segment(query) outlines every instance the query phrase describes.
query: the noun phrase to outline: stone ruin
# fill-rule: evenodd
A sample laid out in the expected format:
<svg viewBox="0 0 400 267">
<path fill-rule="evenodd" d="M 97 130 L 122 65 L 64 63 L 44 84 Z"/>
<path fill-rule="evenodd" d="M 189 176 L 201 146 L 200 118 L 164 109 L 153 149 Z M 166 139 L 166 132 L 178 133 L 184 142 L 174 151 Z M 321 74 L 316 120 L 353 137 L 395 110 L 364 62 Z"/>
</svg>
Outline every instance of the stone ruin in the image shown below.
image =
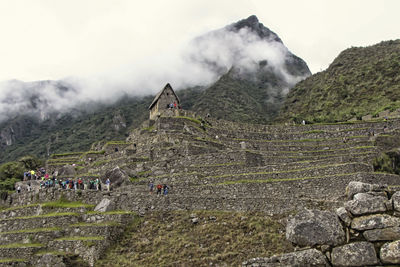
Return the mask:
<svg viewBox="0 0 400 267">
<path fill-rule="evenodd" d="M 242 263 L 242 267 L 303 266 L 395 266 L 400 265 L 400 191 L 394 192 L 387 187 L 359 182 L 350 182 L 346 191 L 348 198 L 343 207 L 338 208 L 336 212 L 315 210 L 305 210 L 288 219 L 286 230 L 286 238 L 299 248 L 294 252 L 268 258 L 254 258 Z"/>
</svg>

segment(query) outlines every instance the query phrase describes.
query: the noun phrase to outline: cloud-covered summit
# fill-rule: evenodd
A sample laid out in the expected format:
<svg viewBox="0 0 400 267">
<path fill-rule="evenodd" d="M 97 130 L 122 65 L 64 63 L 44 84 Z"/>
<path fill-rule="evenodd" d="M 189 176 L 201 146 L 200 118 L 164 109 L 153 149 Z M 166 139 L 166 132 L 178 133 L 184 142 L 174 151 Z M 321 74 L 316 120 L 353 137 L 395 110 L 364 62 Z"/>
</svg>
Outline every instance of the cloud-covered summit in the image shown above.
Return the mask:
<svg viewBox="0 0 400 267">
<path fill-rule="evenodd" d="M 54 114 L 67 112 L 74 108 L 82 109 L 89 103 L 97 102 L 111 104 L 123 95 L 140 96 L 156 93 L 166 82 L 170 82 L 174 88 L 180 89 L 195 86 L 209 86 L 224 74 L 233 68 L 241 75 L 246 75 L 246 78 L 256 78 L 254 74 L 261 68 L 267 69 L 285 80 L 289 88 L 310 73 L 306 64 L 288 50 L 278 36 L 259 22 L 255 15 L 248 18 L 234 23 L 220 29 L 209 32 L 193 39 L 184 45 L 174 47 L 169 51 L 155 51 L 153 56 L 122 66 L 117 69 L 111 69 L 107 72 L 89 77 L 75 77 L 57 81 L 42 81 L 26 83 L 14 80 L 0 83 L 0 122 L 18 114 L 28 114 L 35 115 L 43 119 L 48 118 L 50 114 Z M 293 63 L 298 64 L 300 68 L 293 68 Z"/>
</svg>

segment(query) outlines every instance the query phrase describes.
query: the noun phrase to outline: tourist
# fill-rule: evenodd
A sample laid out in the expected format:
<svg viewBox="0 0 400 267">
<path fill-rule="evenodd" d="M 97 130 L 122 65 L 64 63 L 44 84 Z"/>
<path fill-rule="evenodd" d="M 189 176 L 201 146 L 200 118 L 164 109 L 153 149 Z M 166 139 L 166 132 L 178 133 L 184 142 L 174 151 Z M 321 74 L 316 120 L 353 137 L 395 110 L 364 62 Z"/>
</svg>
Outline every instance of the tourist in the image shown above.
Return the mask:
<svg viewBox="0 0 400 267">
<path fill-rule="evenodd" d="M 157 187 L 157 195 L 161 195 L 163 186 L 160 184 L 158 184 Z"/>
<path fill-rule="evenodd" d="M 149 193 L 152 194 L 154 189 L 154 184 L 151 180 L 149 183 Z"/>
<path fill-rule="evenodd" d="M 165 197 L 168 193 L 168 188 L 169 188 L 165 183 L 163 186 L 163 193 Z"/>
<path fill-rule="evenodd" d="M 19 193 L 21 192 L 21 186 L 19 184 L 16 191 L 18 192 L 16 193 Z"/>
<path fill-rule="evenodd" d="M 107 178 L 105 184 L 106 182 L 107 191 L 110 191 L 110 183 L 111 183 L 109 178 Z"/>
</svg>

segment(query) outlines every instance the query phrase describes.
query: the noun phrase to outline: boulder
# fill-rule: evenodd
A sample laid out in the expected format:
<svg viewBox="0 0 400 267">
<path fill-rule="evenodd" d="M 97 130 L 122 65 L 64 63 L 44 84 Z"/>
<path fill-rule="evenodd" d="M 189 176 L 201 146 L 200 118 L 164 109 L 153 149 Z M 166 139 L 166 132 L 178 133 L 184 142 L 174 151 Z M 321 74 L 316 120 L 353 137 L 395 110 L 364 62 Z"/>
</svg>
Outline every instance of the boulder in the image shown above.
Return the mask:
<svg viewBox="0 0 400 267">
<path fill-rule="evenodd" d="M 125 184 L 129 184 L 129 176 L 122 170 L 117 166 L 111 170 L 107 171 L 104 176 L 105 177 L 102 177 L 103 182 L 108 178 L 110 179 L 111 183 L 112 186 L 115 187 L 120 186 Z"/>
<path fill-rule="evenodd" d="M 394 193 L 391 199 L 392 201 L 394 210 L 400 212 L 400 191 L 396 191 L 398 192 Z"/>
<path fill-rule="evenodd" d="M 360 193 L 364 193 L 372 191 L 376 191 L 383 188 L 377 184 L 371 184 L 354 181 L 351 181 L 348 185 L 346 189 L 346 194 L 347 192 L 348 199 L 352 199 L 355 194 Z"/>
<path fill-rule="evenodd" d="M 309 210 L 301 211 L 289 221 L 286 228 L 286 238 L 293 243 L 300 246 L 330 245 L 335 246 L 344 243 L 345 239 L 345 233 L 337 215 L 329 211 Z"/>
<path fill-rule="evenodd" d="M 331 262 L 333 266 L 362 266 L 378 264 L 378 259 L 373 244 L 368 242 L 357 242 L 348 244 L 338 247 L 332 248 L 331 258 Z"/>
<path fill-rule="evenodd" d="M 111 211 L 114 209 L 114 205 L 112 204 L 111 200 L 107 198 L 103 198 L 99 204 L 95 207 L 94 211 L 104 212 Z"/>
<path fill-rule="evenodd" d="M 306 250 L 300 251 L 284 254 L 280 257 L 279 262 L 284 266 L 330 266 L 326 258 L 322 253 L 322 252 L 315 249 L 308 249 Z"/>
<path fill-rule="evenodd" d="M 381 212 L 385 212 L 386 211 L 386 207 L 385 202 L 389 201 L 388 200 L 387 198 L 380 196 L 374 196 L 367 193 L 358 193 L 354 195 L 353 200 L 347 201 L 344 205 L 347 211 L 354 215 L 361 215 Z"/>
<path fill-rule="evenodd" d="M 374 215 L 363 216 L 355 218 L 354 218 L 351 224 L 351 228 L 357 230 L 363 231 L 364 230 L 379 229 L 391 227 L 395 227 L 400 226 L 400 218 L 395 217 L 385 214 L 378 214 Z"/>
<path fill-rule="evenodd" d="M 71 177 L 75 176 L 76 172 L 75 167 L 71 165 L 66 165 L 58 169 L 58 176 L 71 176 Z"/>
<path fill-rule="evenodd" d="M 273 256 L 269 258 L 254 258 L 242 263 L 242 266 L 256 266 L 271 267 L 304 266 L 310 266 L 321 267 L 330 266 L 325 256 L 319 251 L 315 249 L 306 249 L 308 250 L 298 251 L 294 252 L 285 254 L 278 256 Z"/>
<path fill-rule="evenodd" d="M 341 207 L 336 210 L 336 212 L 337 216 L 347 225 L 345 226 L 350 226 L 352 219 L 350 215 L 346 210 L 344 207 Z"/>
<path fill-rule="evenodd" d="M 383 241 L 396 240 L 400 239 L 400 227 L 390 227 L 388 228 L 378 229 L 368 230 L 364 231 L 363 235 L 366 240 L 371 241 Z"/>
<path fill-rule="evenodd" d="M 384 244 L 381 248 L 380 250 L 380 254 L 381 260 L 383 263 L 390 264 L 400 264 L 400 240 L 398 240 L 393 242 Z"/>
</svg>

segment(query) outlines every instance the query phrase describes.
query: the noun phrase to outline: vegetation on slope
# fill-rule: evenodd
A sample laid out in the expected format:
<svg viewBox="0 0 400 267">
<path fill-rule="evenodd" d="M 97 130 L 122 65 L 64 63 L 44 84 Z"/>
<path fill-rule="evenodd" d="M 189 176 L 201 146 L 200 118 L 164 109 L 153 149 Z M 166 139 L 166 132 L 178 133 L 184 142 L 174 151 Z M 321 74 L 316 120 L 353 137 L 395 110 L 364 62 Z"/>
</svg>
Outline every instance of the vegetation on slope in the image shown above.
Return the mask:
<svg viewBox="0 0 400 267">
<path fill-rule="evenodd" d="M 23 179 L 24 172 L 31 170 L 35 170 L 40 167 L 43 166 L 43 162 L 35 157 L 31 156 L 26 156 L 21 158 L 17 161 L 8 162 L 0 165 L 0 192 L 14 190 L 14 184 L 19 181 Z"/>
<path fill-rule="evenodd" d="M 96 266 L 210 266 L 224 263 L 228 266 L 239 266 L 243 261 L 252 257 L 269 256 L 275 254 L 287 252 L 292 250 L 291 244 L 285 240 L 283 226 L 275 220 L 261 213 L 222 212 L 212 211 L 175 211 L 173 212 L 153 212 L 142 218 L 138 218 L 130 225 L 123 238 L 106 253 Z M 194 223 L 190 220 L 194 217 L 198 218 L 198 223 Z"/>
<path fill-rule="evenodd" d="M 331 122 L 348 120 L 355 117 L 360 118 L 365 115 L 375 115 L 384 110 L 394 110 L 400 108 L 400 40 L 383 42 L 369 47 L 353 47 L 342 52 L 325 71 L 316 74 L 297 84 L 289 93 L 277 121 L 284 121 L 293 120 L 300 123 L 303 119 L 309 122 Z"/>
</svg>

